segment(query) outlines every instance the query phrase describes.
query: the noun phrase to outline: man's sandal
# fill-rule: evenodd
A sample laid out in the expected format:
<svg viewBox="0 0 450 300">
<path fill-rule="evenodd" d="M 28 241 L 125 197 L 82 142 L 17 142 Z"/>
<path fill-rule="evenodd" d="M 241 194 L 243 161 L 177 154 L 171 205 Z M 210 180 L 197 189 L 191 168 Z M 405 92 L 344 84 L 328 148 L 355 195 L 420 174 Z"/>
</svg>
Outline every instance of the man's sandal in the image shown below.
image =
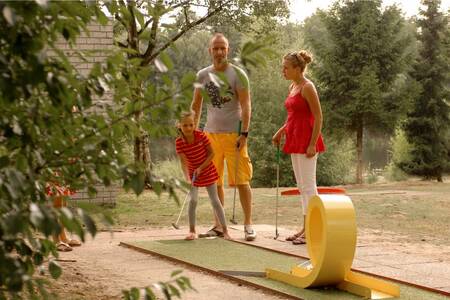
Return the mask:
<svg viewBox="0 0 450 300">
<path fill-rule="evenodd" d="M 64 252 L 68 252 L 73 250 L 72 247 L 67 244 L 67 243 L 61 241 L 57 243 L 56 247 L 57 251 Z"/>
<path fill-rule="evenodd" d="M 205 233 L 201 233 L 197 236 L 200 238 L 215 237 L 223 237 L 223 232 L 217 229 L 217 227 L 214 227 L 210 229 Z"/>
<path fill-rule="evenodd" d="M 303 233 L 299 233 L 301 232 L 294 234 L 285 238 L 286 241 L 293 241 L 302 236 Z"/>
</svg>

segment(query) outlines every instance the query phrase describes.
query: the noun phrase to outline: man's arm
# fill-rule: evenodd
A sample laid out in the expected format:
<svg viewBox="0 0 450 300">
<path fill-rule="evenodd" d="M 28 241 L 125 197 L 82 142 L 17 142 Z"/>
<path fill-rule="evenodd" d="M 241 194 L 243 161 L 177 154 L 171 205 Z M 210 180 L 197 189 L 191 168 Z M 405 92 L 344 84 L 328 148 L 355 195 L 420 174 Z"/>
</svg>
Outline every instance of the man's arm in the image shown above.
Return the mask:
<svg viewBox="0 0 450 300">
<path fill-rule="evenodd" d="M 242 121 L 241 132 L 248 132 L 249 130 L 250 121 L 251 115 L 251 102 L 249 90 L 246 88 L 238 88 L 237 91 L 238 99 L 241 107 L 242 113 Z M 247 142 L 247 137 L 240 135 L 238 139 L 239 147 L 240 150 Z"/>
<path fill-rule="evenodd" d="M 196 127 L 197 128 L 198 128 L 202 110 L 202 104 L 203 100 L 200 88 L 195 88 L 194 90 L 194 94 L 193 99 L 191 105 L 191 110 L 193 110 L 195 112 L 194 123 Z"/>
</svg>

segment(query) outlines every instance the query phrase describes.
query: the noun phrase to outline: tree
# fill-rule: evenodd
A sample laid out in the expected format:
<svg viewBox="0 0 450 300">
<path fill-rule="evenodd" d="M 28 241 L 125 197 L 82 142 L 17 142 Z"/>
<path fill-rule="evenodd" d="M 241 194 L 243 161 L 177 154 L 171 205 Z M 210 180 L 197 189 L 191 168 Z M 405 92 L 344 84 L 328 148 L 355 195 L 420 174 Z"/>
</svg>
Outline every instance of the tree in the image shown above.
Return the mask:
<svg viewBox="0 0 450 300">
<path fill-rule="evenodd" d="M 168 62 L 167 56 L 164 56 L 163 51 L 172 46 L 174 42 L 194 28 L 201 25 L 218 26 L 231 23 L 240 28 L 244 28 L 256 18 L 264 18 L 269 27 L 276 18 L 287 16 L 288 12 L 285 1 L 265 2 L 247 0 L 241 1 L 236 0 L 218 1 L 203 0 L 197 1 L 192 0 L 182 1 L 165 1 L 161 0 L 153 1 L 118 0 L 105 3 L 106 6 L 117 22 L 118 31 L 125 33 L 122 40 L 117 40 L 117 45 L 127 50 L 129 61 L 140 61 L 129 72 L 136 73 L 136 68 L 146 67 L 153 63 L 160 67 Z M 142 162 L 147 168 L 147 177 L 150 173 L 151 160 L 149 148 L 150 138 L 148 131 L 140 125 L 140 121 L 147 118 L 142 111 L 137 111 L 135 115 L 136 124 L 139 128 L 139 132 L 134 138 L 134 153 L 136 162 Z M 143 76 L 133 83 L 133 91 L 129 101 L 139 104 L 147 96 L 142 93 L 150 78 Z M 151 122 L 154 127 L 158 128 L 158 122 L 154 120 L 146 120 Z M 175 18 L 175 22 L 168 21 L 171 17 Z M 198 12 L 205 13 L 199 16 Z"/>
<path fill-rule="evenodd" d="M 422 176 L 427 179 L 433 178 L 442 183 L 442 174 L 450 168 L 450 144 L 448 139 L 450 126 L 449 108 L 450 94 L 448 83 L 450 79 L 449 52 L 450 54 L 449 33 L 448 27 L 449 21 L 448 17 L 439 11 L 440 0 L 425 0 L 421 2 L 427 8 L 420 11 L 421 18 L 417 21 L 419 28 L 418 38 L 421 44 L 418 57 L 411 75 L 419 85 L 420 89 L 415 98 L 413 108 L 408 114 L 408 118 L 404 126 L 407 139 L 411 147 L 410 159 L 399 163 L 400 167 L 407 173 Z"/>
<path fill-rule="evenodd" d="M 124 187 L 140 194 L 144 188 L 144 166 L 138 163 L 126 163 L 123 153 L 122 142 L 129 132 L 138 130 L 132 118 L 136 110 L 162 115 L 173 110 L 174 103 L 190 103 L 191 93 L 182 94 L 183 90 L 192 89 L 192 80 L 185 79 L 180 88 L 174 88 L 170 80 L 152 90 L 153 94 L 152 101 L 142 102 L 140 107 L 130 105 L 123 111 L 109 110 L 97 113 L 93 108 L 96 97 L 100 97 L 108 90 L 113 90 L 115 104 L 119 104 L 130 97 L 129 81 L 135 80 L 134 76 L 153 73 L 147 68 L 142 68 L 140 73 L 124 77 L 122 71 L 131 65 L 122 51 L 112 51 L 104 64 L 96 63 L 88 75 L 82 75 L 72 66 L 64 53 L 55 47 L 57 38 L 63 38 L 73 47 L 76 38 L 91 21 L 108 22 L 100 7 L 91 2 L 75 1 L 36 2 L 32 1 L 22 2 L 11 1 L 0 3 L 0 62 L 0 105 L 1 109 L 0 126 L 0 299 L 21 297 L 20 292 L 26 290 L 25 298 L 47 297 L 44 280 L 34 277 L 36 271 L 45 272 L 43 265 L 45 259 L 49 258 L 49 272 L 55 279 L 61 275 L 61 269 L 51 255 L 58 257 L 55 246 L 50 238 L 60 233 L 62 226 L 77 235 L 84 241 L 86 234 L 96 235 L 96 226 L 92 219 L 81 210 L 55 209 L 50 206 L 46 190 L 47 184 L 69 185 L 73 189 L 88 188 L 89 194 L 95 194 L 95 185 L 100 182 L 107 186 L 114 182 L 122 182 Z M 172 196 L 179 183 L 163 182 L 151 176 L 151 183 L 157 193 L 167 190 Z M 160 286 L 168 293 L 173 284 Z M 190 286 L 182 279 L 183 288 Z M 47 55 L 50 50 L 56 55 Z"/>
<path fill-rule="evenodd" d="M 336 2 L 328 12 L 321 11 L 305 22 L 305 41 L 312 48 L 316 58 L 316 63 L 311 67 L 318 79 L 318 84 L 324 109 L 324 113 L 327 117 L 325 127 L 334 134 L 354 135 L 356 147 L 357 164 L 356 173 L 356 182 L 362 183 L 363 162 L 362 158 L 363 148 L 363 135 L 365 130 L 382 131 L 392 131 L 399 118 L 405 113 L 407 102 L 398 91 L 398 85 L 401 84 L 401 90 L 407 90 L 401 75 L 405 70 L 410 54 L 407 46 L 411 44 L 411 38 L 405 31 L 405 21 L 401 16 L 400 11 L 394 5 L 381 11 L 381 0 L 370 1 L 356 0 L 342 0 Z"/>
</svg>

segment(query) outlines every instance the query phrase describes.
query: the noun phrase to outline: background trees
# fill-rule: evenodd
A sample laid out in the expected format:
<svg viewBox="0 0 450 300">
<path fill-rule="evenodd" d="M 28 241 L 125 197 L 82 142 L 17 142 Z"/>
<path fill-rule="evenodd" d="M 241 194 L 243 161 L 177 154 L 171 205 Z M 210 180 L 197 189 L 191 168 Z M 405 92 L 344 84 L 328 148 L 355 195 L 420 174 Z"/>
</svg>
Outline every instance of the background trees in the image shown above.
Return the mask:
<svg viewBox="0 0 450 300">
<path fill-rule="evenodd" d="M 408 114 L 408 118 L 404 126 L 407 139 L 410 145 L 410 156 L 399 163 L 400 167 L 408 173 L 442 181 L 442 174 L 450 169 L 450 150 L 449 131 L 450 127 L 449 108 L 450 92 L 449 87 L 450 73 L 449 55 L 450 51 L 449 36 L 449 17 L 438 11 L 441 1 L 437 0 L 426 0 L 422 2 L 426 8 L 420 11 L 420 16 L 417 22 L 419 29 L 418 39 L 420 43 L 419 56 L 415 62 L 411 76 L 417 82 L 419 89 L 413 100 L 413 108 Z"/>
<path fill-rule="evenodd" d="M 389 7 L 381 11 L 381 0 L 375 1 L 337 1 L 329 11 L 320 13 L 306 22 L 305 40 L 312 48 L 318 60 L 315 70 L 321 91 L 321 96 L 328 129 L 333 134 L 353 135 L 356 146 L 356 182 L 362 183 L 363 163 L 362 159 L 363 147 L 363 135 L 367 130 L 391 132 L 399 119 L 405 112 L 407 105 L 406 99 L 400 93 L 406 87 L 401 75 L 411 54 L 407 52 L 408 46 L 412 41 L 411 37 L 406 34 L 404 29 L 405 21 L 396 7 Z"/>
</svg>

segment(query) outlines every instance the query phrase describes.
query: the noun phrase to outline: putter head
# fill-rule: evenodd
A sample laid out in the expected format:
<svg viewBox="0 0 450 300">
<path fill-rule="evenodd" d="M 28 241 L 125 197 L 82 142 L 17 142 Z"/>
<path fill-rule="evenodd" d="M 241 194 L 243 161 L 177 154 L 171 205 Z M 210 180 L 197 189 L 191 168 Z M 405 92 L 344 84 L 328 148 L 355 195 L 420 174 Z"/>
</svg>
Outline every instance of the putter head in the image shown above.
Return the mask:
<svg viewBox="0 0 450 300">
<path fill-rule="evenodd" d="M 277 231 L 276 234 L 274 238 L 274 240 L 277 240 L 278 236 L 279 238 L 279 234 Z"/>
<path fill-rule="evenodd" d="M 239 223 L 234 219 L 230 219 L 230 222 L 236 225 Z"/>
<path fill-rule="evenodd" d="M 179 230 L 180 228 L 177 224 L 173 223 L 171 224 L 175 229 Z"/>
</svg>

